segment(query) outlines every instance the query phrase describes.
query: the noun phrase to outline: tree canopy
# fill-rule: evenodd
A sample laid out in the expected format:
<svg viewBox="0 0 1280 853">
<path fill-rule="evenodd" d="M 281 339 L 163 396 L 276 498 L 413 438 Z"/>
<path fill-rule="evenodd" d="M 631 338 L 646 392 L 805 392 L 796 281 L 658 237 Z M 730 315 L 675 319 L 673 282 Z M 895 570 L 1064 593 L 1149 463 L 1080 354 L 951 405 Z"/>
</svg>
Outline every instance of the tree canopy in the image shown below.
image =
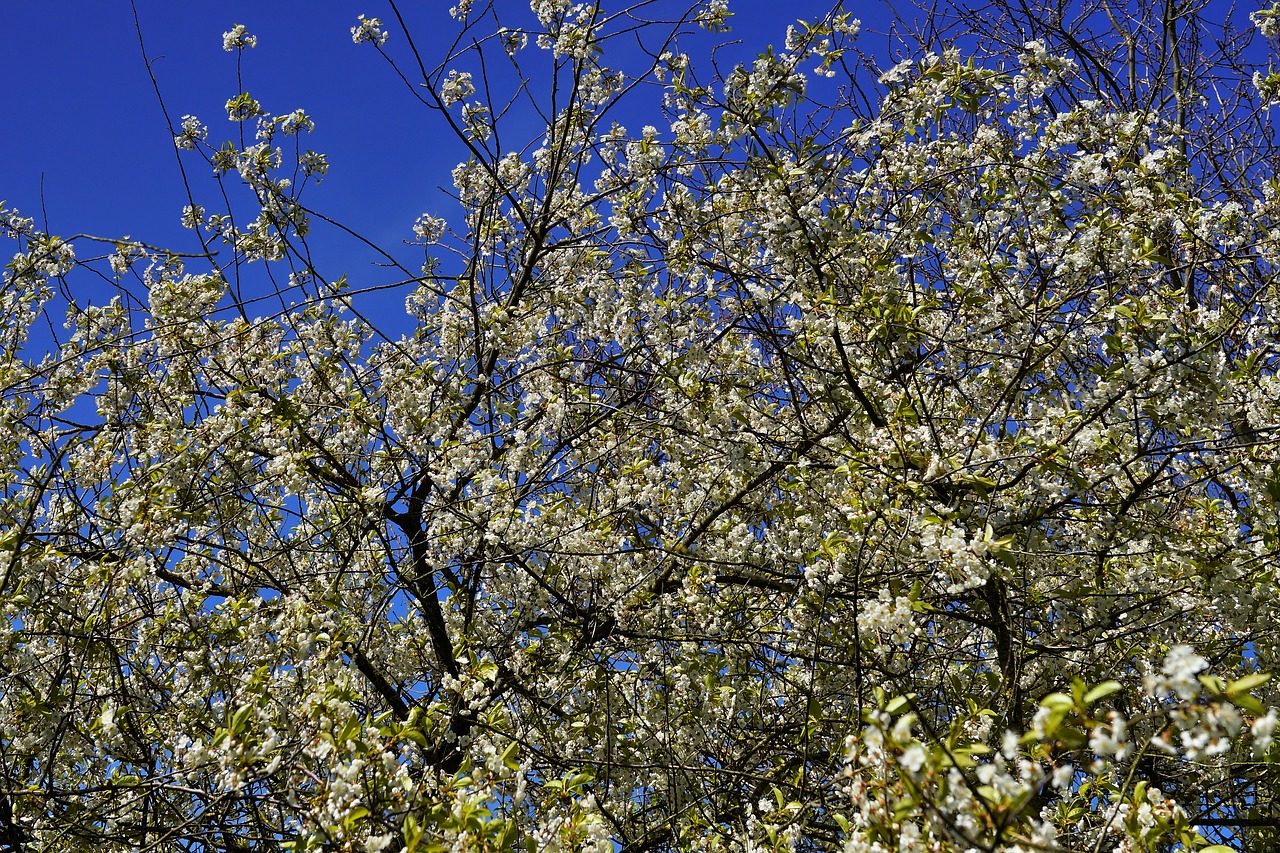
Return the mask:
<svg viewBox="0 0 1280 853">
<path fill-rule="evenodd" d="M 349 851 L 1133 851 L 1258 849 L 1280 842 L 1276 669 L 1280 648 L 1280 288 L 1280 188 L 1267 109 L 1280 95 L 1280 75 L 1261 65 L 1280 30 L 1280 8 L 1264 8 L 1239 32 L 1199 3 L 995 3 L 977 10 L 954 4 L 874 37 L 838 6 L 735 68 L 716 61 L 733 19 L 724 1 L 459 3 L 448 56 L 423 56 L 395 1 L 383 17 L 353 16 L 352 34 L 469 152 L 452 172 L 455 207 L 404 224 L 409 246 L 374 246 L 381 265 L 334 276 L 312 264 L 310 245 L 343 231 L 341 213 L 310 206 L 328 161 L 307 146 L 313 120 L 232 91 L 224 131 L 165 103 L 185 174 L 213 170 L 217 189 L 176 202 L 192 242 L 172 250 L 118 236 L 55 237 L 9 207 L 0 222 L 15 251 L 0 281 L 0 845 L 12 850 Z M 271 49 L 238 24 L 222 36 L 230 53 Z M 407 314 L 384 318 L 389 290 Z"/>
</svg>

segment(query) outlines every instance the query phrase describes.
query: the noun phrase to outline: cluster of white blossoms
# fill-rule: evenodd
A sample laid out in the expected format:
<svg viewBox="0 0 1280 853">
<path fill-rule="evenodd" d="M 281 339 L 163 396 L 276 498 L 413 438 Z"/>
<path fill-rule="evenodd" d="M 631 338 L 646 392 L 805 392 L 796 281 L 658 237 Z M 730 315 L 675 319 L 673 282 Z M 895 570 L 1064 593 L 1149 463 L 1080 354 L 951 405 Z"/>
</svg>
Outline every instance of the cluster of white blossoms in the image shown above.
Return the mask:
<svg viewBox="0 0 1280 853">
<path fill-rule="evenodd" d="M 387 41 L 388 35 L 383 29 L 381 20 L 376 17 L 367 18 L 362 13 L 358 18 L 358 23 L 350 29 L 353 43 L 358 44 L 367 42 L 379 47 L 383 46 Z"/>
<path fill-rule="evenodd" d="M 123 275 L 131 269 L 134 264 L 145 257 L 146 253 L 142 244 L 129 240 L 127 236 L 116 243 L 116 252 L 111 255 L 108 260 L 113 273 L 118 276 Z"/>
<path fill-rule="evenodd" d="M 309 177 L 315 176 L 318 180 L 327 174 L 329 169 L 329 163 L 327 155 L 311 150 L 305 150 L 299 157 L 298 162 L 305 175 Z"/>
<path fill-rule="evenodd" d="M 5 238 L 14 240 L 33 234 L 34 219 L 22 216 L 17 210 L 6 207 L 0 201 L 0 232 Z"/>
<path fill-rule="evenodd" d="M 197 117 L 185 114 L 182 118 L 182 133 L 174 137 L 174 144 L 181 150 L 196 150 L 200 143 L 207 139 L 208 129 Z"/>
<path fill-rule="evenodd" d="M 626 163 L 628 171 L 633 175 L 642 178 L 655 174 L 666 158 L 666 150 L 658 140 L 658 130 L 653 126 L 647 125 L 641 129 L 640 139 L 627 143 L 626 150 Z"/>
<path fill-rule="evenodd" d="M 1250 19 L 1260 34 L 1269 39 L 1280 39 L 1280 5 L 1274 3 L 1266 8 L 1250 13 Z"/>
<path fill-rule="evenodd" d="M 199 228 L 203 222 L 205 212 L 204 208 L 198 205 L 188 205 L 183 208 L 181 219 L 181 223 L 184 228 L 191 229 Z"/>
<path fill-rule="evenodd" d="M 1168 798 L 1158 786 L 1144 786 L 1144 795 L 1135 802 L 1120 802 L 1107 813 L 1108 822 L 1106 833 L 1116 844 L 1115 850 L 1126 853 L 1143 849 L 1133 843 L 1133 839 L 1160 835 L 1163 828 L 1171 824 L 1186 823 L 1188 816 L 1178 801 Z"/>
<path fill-rule="evenodd" d="M 1134 748 L 1129 741 L 1127 723 L 1121 715 L 1113 711 L 1105 724 L 1097 726 L 1090 734 L 1089 747 L 1099 758 L 1121 761 L 1133 754 Z"/>
<path fill-rule="evenodd" d="M 956 525 L 944 522 L 938 522 L 924 527 L 920 534 L 920 556 L 929 563 L 939 566 L 940 576 L 948 579 L 950 584 L 948 588 L 951 592 L 959 592 L 981 586 L 990 575 L 991 567 L 986 557 L 988 545 L 980 534 L 970 535 Z"/>
<path fill-rule="evenodd" d="M 871 634 L 876 646 L 901 647 L 920 631 L 915 622 L 910 599 L 905 596 L 894 596 L 886 589 L 882 589 L 877 598 L 866 601 L 857 617 L 858 627 L 865 634 Z"/>
<path fill-rule="evenodd" d="M 446 220 L 424 213 L 416 221 L 413 226 L 414 236 L 419 240 L 426 243 L 433 243 L 441 239 L 445 232 L 447 224 Z"/>
<path fill-rule="evenodd" d="M 34 275 L 43 279 L 61 276 L 71 271 L 76 261 L 73 244 L 55 236 L 36 235 L 31 238 L 29 251 L 15 254 L 10 261 L 10 268 L 15 275 Z"/>
<path fill-rule="evenodd" d="M 228 52 L 257 47 L 257 37 L 249 33 L 245 25 L 236 23 L 231 30 L 223 33 L 222 38 L 223 49 Z"/>
<path fill-rule="evenodd" d="M 1047 781 L 1043 767 L 1020 752 L 1018 737 L 1007 731 L 997 749 L 953 734 L 948 743 L 946 765 L 938 767 L 938 749 L 916 735 L 919 720 L 916 714 L 875 710 L 866 712 L 866 722 L 857 734 L 846 737 L 844 744 L 844 791 L 852 809 L 841 825 L 847 833 L 844 850 L 879 851 L 895 849 L 878 844 L 876 839 L 893 839 L 901 850 L 947 849 L 945 840 L 955 832 L 966 838 L 982 838 L 993 806 L 1021 801 Z M 1017 836 L 1024 846 L 1011 847 L 1017 850 L 1054 849 L 1059 829 L 1039 814 L 1030 818 Z M 903 810 L 905 805 L 923 795 L 933 804 L 928 811 Z M 900 711 L 903 702 L 897 698 L 888 705 Z M 961 767 L 971 770 L 973 778 L 967 778 Z"/>
<path fill-rule="evenodd" d="M 441 86 L 440 94 L 441 100 L 445 106 L 451 106 L 473 95 L 476 90 L 472 80 L 472 75 L 468 72 L 459 72 L 455 70 L 450 70 Z"/>
<path fill-rule="evenodd" d="M 1160 673 L 1148 676 L 1143 683 L 1147 692 L 1155 698 L 1172 691 L 1181 701 L 1188 701 L 1201 694 L 1202 686 L 1197 676 L 1209 667 L 1209 662 L 1197 653 L 1191 645 L 1179 644 L 1170 648 L 1164 660 Z"/>
<path fill-rule="evenodd" d="M 1272 745 L 1275 730 L 1280 719 L 1275 708 L 1270 708 L 1265 715 L 1257 716 L 1249 728 L 1253 744 L 1254 755 L 1258 756 L 1265 755 Z"/>
<path fill-rule="evenodd" d="M 536 16 L 540 25 L 545 28 L 549 28 L 571 11 L 571 0 L 531 0 L 530 9 Z"/>
<path fill-rule="evenodd" d="M 523 31 L 504 28 L 500 28 L 497 34 L 499 42 L 502 44 L 504 50 L 510 58 L 514 58 L 517 53 L 528 45 L 528 35 Z"/>
</svg>

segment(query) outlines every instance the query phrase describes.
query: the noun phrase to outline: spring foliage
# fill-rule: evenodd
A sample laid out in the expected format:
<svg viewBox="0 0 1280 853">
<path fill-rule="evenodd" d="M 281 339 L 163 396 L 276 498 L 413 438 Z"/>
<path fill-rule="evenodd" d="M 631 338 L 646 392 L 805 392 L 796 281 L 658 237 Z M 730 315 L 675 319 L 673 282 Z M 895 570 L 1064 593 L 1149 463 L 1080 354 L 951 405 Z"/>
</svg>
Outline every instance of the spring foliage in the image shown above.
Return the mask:
<svg viewBox="0 0 1280 853">
<path fill-rule="evenodd" d="M 12 250 L 0 307 L 0 841 L 17 850 L 339 851 L 546 850 L 1140 851 L 1274 840 L 1279 609 L 1280 185 L 1259 153 L 1271 77 L 1238 69 L 1240 98 L 1215 114 L 1199 48 L 1143 34 L 1199 26 L 1191 11 L 1137 10 L 1095 42 L 1065 24 L 1009 49 L 993 16 L 947 47 L 921 38 L 897 65 L 858 52 L 858 22 L 839 10 L 789 29 L 784 43 L 717 77 L 698 59 L 732 20 L 724 4 L 607 6 L 536 0 L 528 12 L 459 4 L 457 49 L 439 67 L 415 52 L 412 30 L 361 15 L 351 38 L 391 62 L 470 153 L 452 172 L 458 210 L 425 213 L 377 268 L 329 276 L 307 260 L 321 223 L 301 194 L 328 170 L 303 111 L 274 115 L 246 91 L 227 100 L 230 142 L 190 115 L 173 127 L 187 165 L 213 169 L 231 201 L 211 213 L 194 197 L 181 212 L 198 251 L 43 234 L 16 210 L 2 211 Z M 407 319 L 381 326 L 361 306 L 389 286 L 401 288 Z M 532 140 L 503 132 L 509 103 L 543 121 Z M 223 36 L 227 51 L 270 50 L 239 26 Z M 67 283 L 96 277 L 112 294 L 89 305 Z M 653 102 L 642 128 L 619 104 Z M 32 333 L 49 321 L 66 332 L 50 343 Z M 1256 15 L 1265 39 L 1277 13 Z"/>
</svg>

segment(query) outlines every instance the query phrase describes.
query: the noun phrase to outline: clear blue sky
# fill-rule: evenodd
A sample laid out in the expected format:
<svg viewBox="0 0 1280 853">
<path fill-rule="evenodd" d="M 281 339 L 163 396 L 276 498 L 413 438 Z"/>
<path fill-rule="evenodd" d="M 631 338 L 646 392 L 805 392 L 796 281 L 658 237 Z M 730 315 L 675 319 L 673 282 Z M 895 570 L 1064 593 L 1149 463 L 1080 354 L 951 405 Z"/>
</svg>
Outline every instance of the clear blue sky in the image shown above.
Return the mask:
<svg viewBox="0 0 1280 853">
<path fill-rule="evenodd" d="M 416 104 L 370 45 L 353 45 L 349 31 L 359 13 L 391 20 L 390 7 L 378 0 L 269 0 L 210 3 L 138 0 L 137 9 L 149 57 L 172 117 L 195 114 L 211 126 L 210 141 L 221 141 L 233 132 L 222 105 L 237 92 L 234 54 L 222 51 L 221 34 L 239 21 L 260 39 L 244 58 L 245 87 L 274 115 L 304 107 L 317 122 L 308 144 L 331 158 L 330 177 L 304 197 L 309 205 L 342 219 L 379 244 L 394 245 L 410 236 L 411 222 L 424 210 L 456 219 L 456 208 L 437 191 L 463 154 L 432 114 Z M 184 198 L 171 142 L 140 49 L 128 0 L 4 0 L 0 17 L 0 52 L 7 72 L 0 96 L 6 128 L 0 135 L 0 198 L 37 219 L 38 227 L 63 236 L 85 233 L 108 237 L 129 236 L 155 244 L 191 249 L 191 236 L 177 225 Z M 787 24 L 798 17 L 815 18 L 830 9 L 831 0 L 735 0 L 732 39 L 742 39 L 741 58 L 782 40 Z M 431 59 L 440 59 L 456 29 L 445 0 L 409 0 L 401 4 L 422 50 Z M 338 266 L 365 264 L 355 246 L 320 248 Z M 845 5 L 865 21 L 886 20 L 888 7 L 881 1 Z M 526 0 L 498 0 L 498 4 L 528 15 Z M 194 173 L 203 178 L 209 172 L 193 155 L 186 155 Z M 623 121 L 638 128 L 656 117 L 635 115 Z M 404 45 L 393 31 L 388 51 Z"/>
</svg>

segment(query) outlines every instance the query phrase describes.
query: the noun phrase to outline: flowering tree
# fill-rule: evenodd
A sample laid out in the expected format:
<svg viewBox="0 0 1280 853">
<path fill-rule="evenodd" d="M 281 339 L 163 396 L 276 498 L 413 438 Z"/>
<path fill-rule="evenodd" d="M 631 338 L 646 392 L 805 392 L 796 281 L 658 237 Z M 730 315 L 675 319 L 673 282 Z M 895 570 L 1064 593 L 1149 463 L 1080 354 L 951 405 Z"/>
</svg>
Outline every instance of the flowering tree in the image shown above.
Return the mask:
<svg viewBox="0 0 1280 853">
<path fill-rule="evenodd" d="M 303 111 L 274 116 L 246 91 L 226 104 L 238 140 L 218 145 L 196 117 L 174 123 L 175 144 L 189 161 L 211 165 L 230 202 L 212 214 L 193 195 L 182 214 L 199 248 L 183 255 L 138 242 L 59 239 L 6 208 L 2 227 L 18 248 L 3 277 L 0 535 L 0 842 L 15 850 L 1111 850 L 1226 849 L 1275 841 L 1277 626 L 1280 184 L 1257 155 L 1266 138 L 1210 133 L 1209 77 L 1183 74 L 1169 96 L 1131 76 L 1127 99 L 1088 87 L 1137 52 L 1138 39 L 1082 44 L 1070 25 L 1006 49 L 999 17 L 974 28 L 977 62 L 928 44 L 886 71 L 855 51 L 859 23 L 840 10 L 796 27 L 752 64 L 712 78 L 695 51 L 730 21 L 723 2 L 617 8 L 543 0 L 511 19 L 460 0 L 456 48 L 440 66 L 417 53 L 411 28 L 361 16 L 351 36 L 383 56 L 470 152 L 452 173 L 459 213 L 413 224 L 415 261 L 386 248 L 387 281 L 326 276 L 311 263 L 307 239 L 320 217 L 301 197 L 328 165 L 302 142 L 313 124 Z M 1227 114 L 1255 124 L 1276 86 L 1244 67 Z M 366 289 L 403 288 L 406 331 L 368 320 Z M 503 118 L 513 106 L 542 120 L 536 139 L 513 141 Z M 66 282 L 98 275 L 116 296 L 82 305 Z M 639 132 L 618 122 L 657 85 L 663 100 Z M 27 335 L 56 313 L 68 332 L 45 349 Z M 223 37 L 229 52 L 256 45 L 239 25 Z M 1255 16 L 1269 38 L 1280 11 Z"/>
</svg>

